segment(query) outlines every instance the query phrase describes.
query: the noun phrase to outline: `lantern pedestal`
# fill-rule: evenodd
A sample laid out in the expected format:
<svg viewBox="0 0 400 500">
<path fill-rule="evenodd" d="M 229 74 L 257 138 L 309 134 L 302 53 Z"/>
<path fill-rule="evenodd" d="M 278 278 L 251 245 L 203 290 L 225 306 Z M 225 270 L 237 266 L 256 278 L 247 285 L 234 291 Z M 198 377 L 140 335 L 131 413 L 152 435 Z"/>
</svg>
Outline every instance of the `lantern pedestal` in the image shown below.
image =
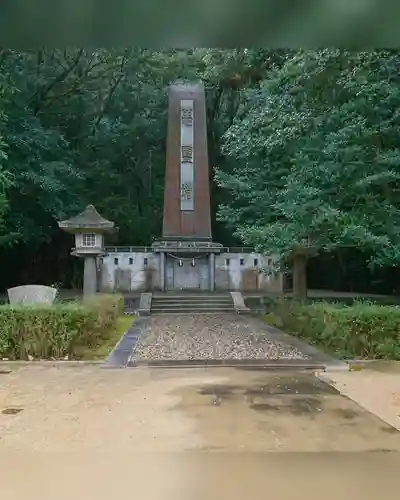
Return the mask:
<svg viewBox="0 0 400 500">
<path fill-rule="evenodd" d="M 83 291 L 83 296 L 85 297 L 93 295 L 97 292 L 97 274 L 96 257 L 91 256 L 89 257 L 85 257 L 84 262 L 84 268 Z"/>
</svg>

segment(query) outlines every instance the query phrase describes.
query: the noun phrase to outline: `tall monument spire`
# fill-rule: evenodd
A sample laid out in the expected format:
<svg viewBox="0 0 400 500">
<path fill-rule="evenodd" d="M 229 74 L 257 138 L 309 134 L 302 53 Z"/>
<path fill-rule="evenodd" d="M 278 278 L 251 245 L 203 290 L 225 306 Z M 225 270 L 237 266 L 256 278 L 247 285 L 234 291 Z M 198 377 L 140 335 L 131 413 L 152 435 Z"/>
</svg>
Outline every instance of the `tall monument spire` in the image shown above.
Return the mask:
<svg viewBox="0 0 400 500">
<path fill-rule="evenodd" d="M 211 241 L 210 191 L 206 123 L 206 111 L 204 86 L 200 83 L 176 83 L 170 86 L 169 93 L 168 125 L 164 201 L 163 228 L 162 238 L 177 240 L 196 240 Z"/>
<path fill-rule="evenodd" d="M 159 254 L 159 282 L 161 290 L 207 289 L 211 291 L 215 289 L 215 256 L 221 252 L 222 245 L 212 241 L 210 207 L 210 191 L 206 123 L 205 91 L 202 83 L 179 83 L 170 86 L 169 96 L 167 146 L 164 200 L 163 231 L 161 240 L 155 242 L 152 246 L 154 252 Z"/>
</svg>

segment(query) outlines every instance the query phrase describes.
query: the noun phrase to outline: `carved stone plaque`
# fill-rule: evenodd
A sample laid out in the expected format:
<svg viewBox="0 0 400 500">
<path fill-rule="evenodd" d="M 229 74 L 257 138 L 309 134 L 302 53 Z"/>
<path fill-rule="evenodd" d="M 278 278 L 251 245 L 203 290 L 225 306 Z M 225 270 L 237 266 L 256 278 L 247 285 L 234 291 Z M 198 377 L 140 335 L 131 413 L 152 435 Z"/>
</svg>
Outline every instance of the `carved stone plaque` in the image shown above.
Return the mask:
<svg viewBox="0 0 400 500">
<path fill-rule="evenodd" d="M 182 125 L 189 127 L 193 127 L 193 107 L 183 107 L 182 105 L 181 112 L 181 119 Z"/>
<path fill-rule="evenodd" d="M 181 211 L 194 211 L 194 147 L 193 124 L 194 115 L 193 114 L 193 100 L 181 100 L 181 137 L 180 146 L 181 158 L 180 181 Z"/>
<path fill-rule="evenodd" d="M 181 189 L 181 197 L 182 201 L 189 201 L 193 200 L 193 185 L 189 183 L 183 183 Z"/>
<path fill-rule="evenodd" d="M 181 147 L 181 161 L 183 162 L 187 162 L 192 163 L 193 161 L 193 147 L 188 145 L 185 145 Z"/>
</svg>

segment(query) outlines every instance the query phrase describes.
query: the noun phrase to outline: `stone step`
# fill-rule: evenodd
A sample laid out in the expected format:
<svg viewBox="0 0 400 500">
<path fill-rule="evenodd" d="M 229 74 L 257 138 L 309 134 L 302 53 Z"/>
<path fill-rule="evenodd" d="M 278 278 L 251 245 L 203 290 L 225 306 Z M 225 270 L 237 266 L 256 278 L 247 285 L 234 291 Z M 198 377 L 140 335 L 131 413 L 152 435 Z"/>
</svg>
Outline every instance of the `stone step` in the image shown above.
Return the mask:
<svg viewBox="0 0 400 500">
<path fill-rule="evenodd" d="M 195 300 L 232 300 L 232 299 L 231 295 L 203 295 L 205 296 L 199 295 L 184 295 L 164 296 L 160 296 L 154 295 L 152 296 L 153 300 L 190 300 L 188 301 Z"/>
<path fill-rule="evenodd" d="M 172 301 L 160 300 L 152 300 L 152 305 L 159 304 L 164 304 L 173 306 L 176 305 L 181 305 L 191 307 L 189 306 L 200 304 L 200 305 L 211 306 L 218 304 L 228 304 L 232 305 L 234 304 L 232 300 L 224 300 L 206 301 L 202 300 L 194 301 L 184 301 L 176 300 Z"/>
<path fill-rule="evenodd" d="M 171 309 L 175 309 L 177 308 L 189 310 L 196 309 L 206 309 L 211 308 L 215 309 L 222 308 L 234 308 L 233 304 L 228 303 L 222 304 L 192 304 L 188 305 L 182 304 L 158 304 L 156 303 L 151 305 L 151 310 L 160 309 L 158 308 Z"/>
<path fill-rule="evenodd" d="M 198 300 L 211 300 L 209 301 L 216 300 L 232 300 L 230 295 L 194 295 L 190 294 L 186 295 L 157 295 L 153 294 L 153 300 L 181 300 L 185 301 Z"/>
<path fill-rule="evenodd" d="M 198 302 L 233 302 L 232 297 L 228 296 L 228 297 L 189 297 L 191 298 L 183 297 L 174 297 L 170 298 L 162 297 L 153 297 L 152 300 L 154 302 L 183 302 L 187 303 Z"/>
<path fill-rule="evenodd" d="M 190 306 L 198 304 L 211 305 L 218 305 L 233 304 L 232 300 L 220 300 L 206 301 L 202 300 L 182 301 L 177 299 L 177 300 L 170 301 L 166 300 L 159 300 L 155 299 L 157 300 L 152 300 L 152 304 L 162 305 L 181 305 L 181 304 L 189 307 Z"/>
<path fill-rule="evenodd" d="M 183 315 L 181 314 L 191 315 L 214 314 L 234 314 L 236 309 L 226 308 L 208 308 L 206 309 L 194 309 L 190 310 L 186 309 L 160 309 L 152 310 L 151 313 L 153 315 L 160 314 Z"/>
<path fill-rule="evenodd" d="M 172 303 L 168 303 L 164 302 L 162 303 L 156 302 L 152 302 L 151 308 L 160 307 L 172 307 L 170 308 L 178 307 L 184 308 L 201 307 L 205 307 L 203 308 L 212 307 L 214 308 L 219 307 L 234 307 L 234 306 L 233 302 L 224 302 L 206 303 L 202 302 L 190 303 L 178 303 L 180 302 Z"/>
<path fill-rule="evenodd" d="M 208 306 L 199 304 L 199 305 L 194 306 L 190 307 L 181 306 L 177 305 L 175 306 L 156 305 L 151 307 L 151 311 L 155 311 L 159 309 L 167 309 L 171 311 L 173 311 L 177 309 L 181 309 L 187 311 L 193 311 L 194 309 L 207 311 L 209 309 L 217 310 L 218 309 L 230 309 L 234 310 L 235 308 L 230 304 L 224 304 L 216 306 Z"/>
<path fill-rule="evenodd" d="M 179 293 L 175 293 L 157 294 L 153 295 L 151 309 L 151 314 L 213 314 L 236 313 L 231 295 L 224 293 Z"/>
<path fill-rule="evenodd" d="M 222 294 L 210 294 L 212 293 L 206 294 L 190 293 L 184 294 L 186 293 L 178 294 L 159 294 L 155 293 L 152 297 L 159 298 L 188 298 L 186 299 L 195 298 L 206 298 L 227 297 L 231 297 L 231 293 L 227 294 L 226 293 Z"/>
<path fill-rule="evenodd" d="M 177 312 L 171 312 L 166 311 L 162 312 L 157 312 L 151 313 L 153 317 L 154 316 L 208 316 L 206 315 L 212 316 L 213 314 L 219 316 L 224 314 L 229 315 L 233 314 L 233 312 L 231 311 L 212 311 L 202 312 L 198 311 L 192 312 L 185 311 Z"/>
</svg>

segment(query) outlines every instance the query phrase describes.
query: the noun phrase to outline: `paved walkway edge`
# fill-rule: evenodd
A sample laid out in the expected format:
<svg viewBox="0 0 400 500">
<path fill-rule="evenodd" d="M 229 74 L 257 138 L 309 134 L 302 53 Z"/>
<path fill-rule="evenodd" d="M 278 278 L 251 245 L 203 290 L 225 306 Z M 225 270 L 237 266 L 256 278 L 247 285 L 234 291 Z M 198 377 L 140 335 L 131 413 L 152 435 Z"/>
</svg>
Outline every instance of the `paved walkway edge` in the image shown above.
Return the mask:
<svg viewBox="0 0 400 500">
<path fill-rule="evenodd" d="M 104 366 L 107 367 L 126 367 L 134 353 L 136 347 L 143 329 L 149 322 L 149 317 L 139 317 L 134 321 L 132 325 L 121 338 L 106 360 Z"/>
<path fill-rule="evenodd" d="M 338 383 L 338 380 L 336 380 L 333 373 L 332 374 L 320 372 L 317 372 L 315 375 L 322 381 L 330 385 L 336 389 L 343 396 L 351 400 L 368 412 L 374 415 L 387 424 L 396 429 L 400 432 L 400 421 L 396 418 L 389 418 L 382 412 L 380 407 L 378 406 L 366 403 L 363 399 L 357 396 L 358 392 L 354 391 L 348 389 L 345 383 Z M 357 374 L 348 374 L 352 376 Z"/>
<path fill-rule="evenodd" d="M 47 360 L 33 360 L 32 361 L 26 360 L 1 360 L 0 363 L 0 370 L 2 369 L 1 367 L 10 366 L 10 367 L 27 366 L 55 366 L 60 365 L 65 366 L 69 366 L 96 365 L 101 365 L 105 362 L 102 360 Z"/>
<path fill-rule="evenodd" d="M 291 360 L 279 359 L 275 360 L 261 359 L 190 359 L 170 360 L 166 359 L 162 360 L 136 360 L 132 358 L 128 363 L 128 367 L 170 368 L 216 368 L 220 367 L 227 368 L 236 368 L 246 370 L 261 370 L 266 369 L 281 370 L 300 370 L 321 371 L 325 371 L 325 365 L 320 363 L 304 360 Z"/>
</svg>

